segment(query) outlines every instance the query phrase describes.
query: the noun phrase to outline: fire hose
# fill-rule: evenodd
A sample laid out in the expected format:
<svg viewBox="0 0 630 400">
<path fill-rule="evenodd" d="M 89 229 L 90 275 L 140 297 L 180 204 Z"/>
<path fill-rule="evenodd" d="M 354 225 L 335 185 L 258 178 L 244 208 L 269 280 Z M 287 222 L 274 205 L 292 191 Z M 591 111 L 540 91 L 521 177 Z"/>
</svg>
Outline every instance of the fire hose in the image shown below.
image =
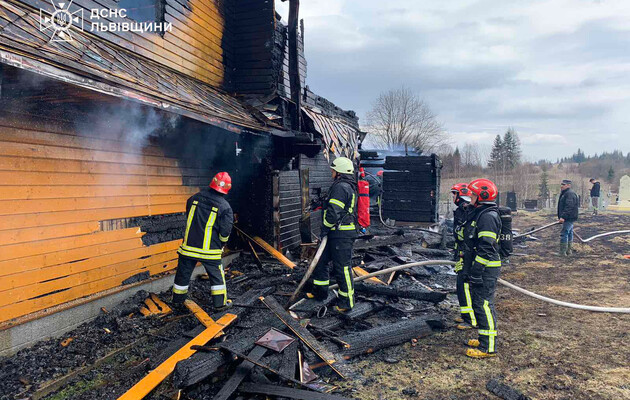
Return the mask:
<svg viewBox="0 0 630 400">
<path fill-rule="evenodd" d="M 519 287 L 502 279 L 498 279 L 498 283 L 531 297 L 553 304 L 565 307 L 589 311 L 598 312 L 625 313 L 630 313 L 630 308 L 603 307 L 582 305 L 573 303 L 565 302 L 542 296 Z M 370 278 L 413 267 L 429 265 L 455 265 L 455 262 L 446 260 L 428 260 L 400 265 L 374 272 L 353 279 L 354 282 L 359 282 Z M 330 290 L 337 289 L 339 285 L 333 285 L 329 287 Z"/>
</svg>

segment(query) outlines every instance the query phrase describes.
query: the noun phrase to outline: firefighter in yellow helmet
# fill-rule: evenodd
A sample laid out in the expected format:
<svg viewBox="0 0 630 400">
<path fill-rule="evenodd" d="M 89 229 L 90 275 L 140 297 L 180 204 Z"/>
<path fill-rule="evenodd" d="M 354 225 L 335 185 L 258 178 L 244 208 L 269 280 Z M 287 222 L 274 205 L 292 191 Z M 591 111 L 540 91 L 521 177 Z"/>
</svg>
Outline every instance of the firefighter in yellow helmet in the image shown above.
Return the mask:
<svg viewBox="0 0 630 400">
<path fill-rule="evenodd" d="M 330 281 L 328 263 L 332 261 L 332 272 L 339 286 L 338 295 L 337 311 L 344 313 L 355 306 L 351 264 L 354 242 L 357 236 L 357 227 L 356 229 L 358 189 L 354 174 L 354 163 L 346 157 L 338 157 L 333 162 L 331 166 L 334 182 L 330 188 L 328 198 L 324 205 L 324 209 L 321 233 L 321 238 L 328 236 L 327 244 L 321 257 L 312 275 L 312 292 L 307 294 L 308 297 L 323 300 L 327 298 Z"/>
</svg>

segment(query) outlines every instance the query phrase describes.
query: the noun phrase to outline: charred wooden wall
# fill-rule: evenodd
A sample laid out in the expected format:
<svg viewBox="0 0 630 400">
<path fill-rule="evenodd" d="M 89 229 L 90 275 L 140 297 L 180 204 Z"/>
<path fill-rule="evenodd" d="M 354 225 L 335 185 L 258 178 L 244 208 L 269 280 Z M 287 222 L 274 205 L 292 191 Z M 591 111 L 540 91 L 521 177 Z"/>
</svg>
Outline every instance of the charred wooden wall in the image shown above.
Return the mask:
<svg viewBox="0 0 630 400">
<path fill-rule="evenodd" d="M 315 209 L 321 205 L 321 200 L 327 196 L 329 189 L 333 182 L 329 163 L 320 151 L 316 156 L 311 158 L 301 153 L 299 160 L 299 168 L 303 170 L 308 168 L 309 174 L 309 185 L 312 209 Z M 311 230 L 316 235 L 320 234 L 321 227 L 322 211 L 315 211 L 311 213 Z"/>
<path fill-rule="evenodd" d="M 177 263 L 176 251 L 181 241 L 176 232 L 183 221 L 177 214 L 185 211 L 186 200 L 209 182 L 212 176 L 220 170 L 228 171 L 234 178 L 234 188 L 228 198 L 235 210 L 252 210 L 251 215 L 243 214 L 244 223 L 256 226 L 271 219 L 271 192 L 261 188 L 269 186 L 258 177 L 270 175 L 263 164 L 271 144 L 268 138 L 240 135 L 188 119 L 154 111 L 138 105 L 33 75 L 20 75 L 19 70 L 4 67 L 0 106 L 0 323 L 99 292 L 119 287 L 128 278 L 143 272 L 154 275 L 173 270 Z M 151 241 L 143 241 L 145 233 L 139 227 L 150 224 Z M 242 150 L 237 158 L 236 140 Z"/>
<path fill-rule="evenodd" d="M 164 21 L 172 24 L 172 31 L 161 35 L 157 33 L 140 33 L 128 31 L 94 31 L 93 33 L 101 38 L 180 72 L 218 87 L 223 84 L 225 71 L 224 60 L 232 57 L 232 49 L 226 39 L 233 33 L 227 29 L 226 19 L 231 1 L 225 0 L 162 0 L 164 5 Z M 89 16 L 92 9 L 109 9 L 116 10 L 120 8 L 118 2 L 113 0 L 74 0 L 72 11 L 77 7 L 82 8 L 85 22 L 88 26 L 91 22 L 108 23 L 133 22 L 130 18 L 110 17 L 91 20 Z M 20 2 L 36 9 L 42 9 L 50 12 L 55 11 L 49 0 L 20 0 Z"/>
<path fill-rule="evenodd" d="M 384 165 L 385 171 L 383 175 L 383 217 L 401 221 L 420 222 L 438 222 L 438 203 L 440 180 L 441 162 L 435 154 L 431 156 L 415 156 L 403 157 L 388 156 Z"/>
<path fill-rule="evenodd" d="M 278 67 L 281 60 L 281 43 L 274 33 L 275 15 L 274 2 L 270 0 L 240 0 L 230 3 L 230 14 L 227 21 L 230 31 L 228 40 L 232 49 L 232 56 L 226 59 L 226 67 L 229 72 L 226 87 L 231 91 L 241 94 L 270 94 L 276 90 L 278 77 Z"/>
<path fill-rule="evenodd" d="M 300 183 L 300 175 L 298 170 L 293 170 L 289 171 L 281 171 L 278 176 L 279 202 L 279 234 L 278 241 L 281 249 L 291 249 L 297 247 L 301 243 L 300 230 L 300 221 L 302 213 Z"/>
</svg>

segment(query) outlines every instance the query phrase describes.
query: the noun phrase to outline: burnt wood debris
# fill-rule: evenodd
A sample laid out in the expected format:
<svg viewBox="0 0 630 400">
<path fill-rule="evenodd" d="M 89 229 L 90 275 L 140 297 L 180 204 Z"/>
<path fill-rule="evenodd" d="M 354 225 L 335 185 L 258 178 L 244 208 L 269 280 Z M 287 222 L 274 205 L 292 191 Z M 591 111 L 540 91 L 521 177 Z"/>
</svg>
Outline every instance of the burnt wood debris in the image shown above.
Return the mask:
<svg viewBox="0 0 630 400">
<path fill-rule="evenodd" d="M 286 399 L 331 399 L 352 398 L 352 392 L 339 392 L 334 383 L 358 378 L 353 366 L 354 361 L 363 357 L 384 357 L 383 349 L 418 340 L 445 327 L 444 319 L 449 307 L 442 305 L 455 287 L 450 268 L 435 266 L 420 267 L 416 270 L 400 271 L 389 285 L 367 281 L 356 283 L 357 305 L 347 314 L 338 314 L 332 306 L 336 295 L 332 289 L 327 300 L 322 302 L 304 298 L 287 308 L 288 298 L 304 273 L 309 259 L 296 260 L 297 268 L 291 269 L 256 246 L 265 273 L 261 274 L 253 252 L 245 252 L 226 269 L 226 279 L 234 304 L 229 310 L 205 316 L 217 322 L 226 313 L 237 315 L 237 319 L 212 341 L 194 347 L 194 355 L 178 362 L 171 375 L 150 396 L 177 390 L 194 399 L 227 399 L 265 394 Z M 146 307 L 145 298 L 156 298 L 140 291 L 136 296 L 67 335 L 75 339 L 65 347 L 51 343 L 50 350 L 62 354 L 68 366 L 85 358 L 90 350 L 81 345 L 91 334 L 104 335 L 113 350 L 143 336 L 142 345 L 133 345 L 122 354 L 138 352 L 143 360 L 130 374 L 121 374 L 102 398 L 115 399 L 140 381 L 145 376 L 207 328 L 202 323 L 203 315 L 174 311 L 169 314 L 142 315 L 138 309 Z M 367 271 L 377 271 L 400 263 L 400 258 L 416 261 L 427 259 L 421 252 L 431 250 L 425 239 L 431 240 L 432 234 L 414 231 L 393 232 L 375 227 L 371 239 L 358 239 L 355 262 Z M 76 367 L 57 368 L 58 373 L 32 374 L 35 350 L 28 349 L 1 365 L 4 378 L 0 383 L 0 390 L 15 393 L 25 390 L 17 377 L 28 377 L 31 381 L 27 394 L 36 394 L 61 378 L 64 385 L 57 384 L 56 390 L 100 372 L 104 363 L 98 363 L 100 349 L 88 363 L 97 363 L 93 370 L 72 374 Z M 273 328 L 297 339 L 280 353 L 258 346 L 255 342 Z M 191 299 L 203 310 L 211 310 L 208 281 L 200 277 L 192 282 Z M 309 366 L 318 377 L 312 382 L 302 381 L 304 365 Z M 428 257 L 438 260 L 441 253 Z M 158 297 L 167 300 L 167 292 Z M 169 330 L 160 329 L 168 322 Z M 411 236 L 413 241 L 400 241 Z M 56 392 L 48 389 L 45 394 Z"/>
</svg>

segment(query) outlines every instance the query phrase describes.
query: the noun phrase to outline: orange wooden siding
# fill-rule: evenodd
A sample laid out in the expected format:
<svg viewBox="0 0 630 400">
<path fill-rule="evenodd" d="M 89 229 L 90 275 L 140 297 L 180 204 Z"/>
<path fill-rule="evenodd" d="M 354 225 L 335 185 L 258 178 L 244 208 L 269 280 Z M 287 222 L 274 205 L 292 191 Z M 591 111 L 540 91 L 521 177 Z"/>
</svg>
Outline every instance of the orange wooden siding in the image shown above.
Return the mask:
<svg viewBox="0 0 630 400">
<path fill-rule="evenodd" d="M 141 239 L 143 234 L 137 227 L 110 231 L 101 231 L 99 221 L 114 219 L 183 212 L 187 198 L 199 188 L 182 185 L 185 178 L 199 179 L 206 175 L 202 169 L 180 168 L 178 160 L 166 157 L 158 146 L 135 147 L 117 138 L 98 132 L 80 136 L 72 132 L 49 132 L 11 127 L 4 121 L 0 121 L 0 323 L 92 294 L 120 286 L 123 280 L 146 270 L 152 275 L 175 269 L 177 262 L 176 250 L 181 240 L 144 246 Z"/>
</svg>

